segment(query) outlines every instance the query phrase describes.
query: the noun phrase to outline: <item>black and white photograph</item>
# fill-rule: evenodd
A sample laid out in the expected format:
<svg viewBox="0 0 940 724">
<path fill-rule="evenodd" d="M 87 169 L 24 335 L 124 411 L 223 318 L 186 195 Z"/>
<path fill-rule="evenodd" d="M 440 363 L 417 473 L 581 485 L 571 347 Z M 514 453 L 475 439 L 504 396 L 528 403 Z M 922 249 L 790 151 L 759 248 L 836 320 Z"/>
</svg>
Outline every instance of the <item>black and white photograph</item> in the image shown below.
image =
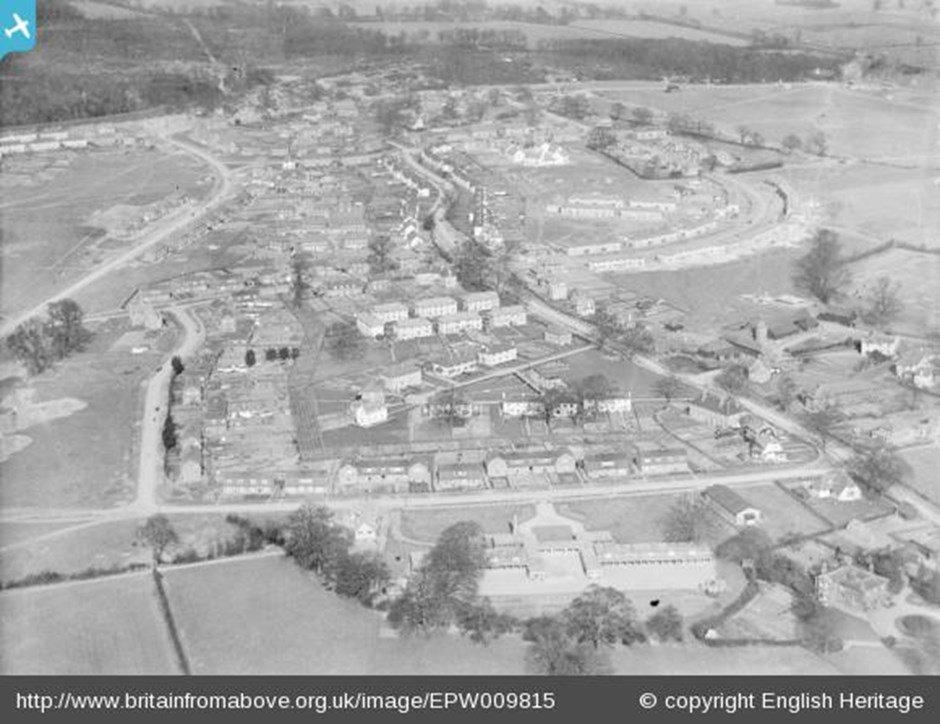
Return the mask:
<svg viewBox="0 0 940 724">
<path fill-rule="evenodd" d="M 940 0 L 1 0 L 0 10 L 0 672 L 3 676 L 724 676 L 940 676 Z"/>
</svg>

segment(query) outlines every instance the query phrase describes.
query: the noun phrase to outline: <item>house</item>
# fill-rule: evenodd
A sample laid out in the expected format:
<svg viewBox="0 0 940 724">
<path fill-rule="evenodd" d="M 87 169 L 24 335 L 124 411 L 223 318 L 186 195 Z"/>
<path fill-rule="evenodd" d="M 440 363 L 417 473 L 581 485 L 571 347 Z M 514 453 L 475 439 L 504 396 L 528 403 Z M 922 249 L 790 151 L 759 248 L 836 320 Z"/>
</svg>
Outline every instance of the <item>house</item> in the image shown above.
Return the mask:
<svg viewBox="0 0 940 724">
<path fill-rule="evenodd" d="M 664 446 L 654 442 L 642 441 L 634 445 L 635 450 L 633 460 L 635 468 L 645 475 L 654 475 L 680 473 L 688 472 L 687 450 L 681 446 Z"/>
<path fill-rule="evenodd" d="M 632 412 L 632 396 L 630 392 L 625 395 L 621 395 L 600 399 L 589 399 L 584 402 L 586 408 L 594 408 L 600 413 L 612 414 L 615 413 L 628 413 Z"/>
<path fill-rule="evenodd" d="M 818 314 L 816 318 L 820 321 L 824 321 L 833 323 L 848 327 L 854 327 L 858 315 L 856 311 L 839 307 L 840 308 L 830 308 Z"/>
<path fill-rule="evenodd" d="M 429 337 L 433 336 L 433 325 L 429 319 L 420 317 L 416 318 L 405 319 L 394 323 L 393 328 L 396 339 L 401 341 L 406 340 Z"/>
<path fill-rule="evenodd" d="M 203 473 L 202 458 L 202 452 L 198 449 L 191 449 L 184 453 L 181 460 L 180 467 L 179 482 L 186 485 L 195 484 L 201 481 Z"/>
<path fill-rule="evenodd" d="M 582 317 L 592 317 L 596 312 L 596 305 L 594 300 L 590 297 L 580 293 L 576 293 L 572 295 L 572 300 L 577 314 Z"/>
<path fill-rule="evenodd" d="M 411 307 L 416 317 L 434 318 L 457 313 L 458 309 L 457 303 L 452 297 L 435 297 L 416 300 Z"/>
<path fill-rule="evenodd" d="M 370 427 L 385 422 L 388 418 L 388 411 L 382 386 L 380 382 L 372 382 L 361 392 L 357 399 L 351 404 L 350 409 L 356 424 L 361 427 Z"/>
<path fill-rule="evenodd" d="M 356 318 L 356 326 L 360 333 L 364 336 L 372 338 L 376 338 L 383 335 L 385 330 L 385 323 L 380 319 L 369 313 L 359 313 Z"/>
<path fill-rule="evenodd" d="M 500 307 L 500 300 L 496 291 L 483 291 L 483 292 L 469 293 L 464 295 L 462 299 L 462 305 L 464 310 L 468 312 L 482 312 Z"/>
<path fill-rule="evenodd" d="M 732 489 L 720 484 L 710 486 L 703 491 L 702 495 L 704 500 L 722 517 L 737 526 L 753 526 L 761 521 L 761 511 Z"/>
<path fill-rule="evenodd" d="M 534 450 L 494 454 L 486 460 L 486 472 L 490 478 L 506 478 L 523 477 L 535 475 L 576 473 L 576 459 L 570 451 L 564 450 Z"/>
<path fill-rule="evenodd" d="M 685 412 L 693 419 L 716 428 L 728 428 L 739 427 L 741 419 L 745 413 L 743 409 L 732 397 L 706 392 L 699 397 L 689 403 Z"/>
<path fill-rule="evenodd" d="M 450 355 L 433 360 L 429 364 L 430 369 L 437 375 L 450 379 L 476 370 L 478 362 L 476 354 L 467 353 L 463 354 Z"/>
<path fill-rule="evenodd" d="M 428 483 L 430 479 L 430 468 L 424 461 L 405 458 L 367 458 L 346 462 L 339 468 L 337 482 L 340 492 L 406 492 L 412 483 Z"/>
<path fill-rule="evenodd" d="M 481 462 L 457 462 L 437 465 L 434 488 L 438 491 L 477 489 L 486 488 L 486 478 L 484 468 Z"/>
<path fill-rule="evenodd" d="M 893 358 L 897 356 L 900 344 L 900 338 L 882 334 L 876 332 L 872 332 L 860 341 L 860 352 L 863 356 L 867 356 L 876 353 L 889 358 Z"/>
<path fill-rule="evenodd" d="M 847 564 L 830 571 L 824 570 L 815 577 L 815 587 L 818 600 L 824 605 L 841 608 L 853 612 L 865 612 L 891 605 L 891 597 L 888 589 L 889 579 L 851 564 Z"/>
<path fill-rule="evenodd" d="M 410 362 L 405 362 L 390 368 L 386 369 L 380 374 L 380 378 L 383 382 L 386 390 L 398 393 L 410 387 L 420 387 L 422 380 L 422 375 L 420 369 Z"/>
<path fill-rule="evenodd" d="M 371 314 L 383 323 L 395 322 L 409 319 L 409 310 L 408 306 L 400 302 L 390 302 L 381 304 L 374 305 L 371 310 Z"/>
<path fill-rule="evenodd" d="M 909 381 L 917 387 L 923 389 L 927 389 L 934 386 L 940 379 L 940 352 L 924 347 L 919 347 L 907 350 L 900 354 L 894 367 L 896 376 L 900 379 Z"/>
<path fill-rule="evenodd" d="M 861 488 L 848 476 L 836 474 L 817 478 L 805 485 L 805 489 L 812 498 L 819 499 L 830 499 L 842 502 L 850 502 L 861 500 L 863 496 Z"/>
<path fill-rule="evenodd" d="M 376 526 L 364 521 L 358 524 L 353 530 L 354 542 L 359 545 L 375 545 L 378 541 L 378 532 Z"/>
<path fill-rule="evenodd" d="M 708 359 L 712 359 L 720 363 L 737 362 L 743 359 L 749 359 L 755 356 L 744 347 L 733 344 L 725 338 L 708 342 L 700 346 L 697 351 L 699 355 Z"/>
<path fill-rule="evenodd" d="M 500 411 L 503 417 L 510 418 L 516 418 L 543 415 L 545 410 L 542 402 L 536 399 L 519 396 L 507 396 L 504 394 L 500 404 Z"/>
<path fill-rule="evenodd" d="M 544 335 L 545 341 L 558 346 L 566 346 L 572 344 L 572 335 L 570 331 L 559 327 L 550 327 L 545 330 Z"/>
<path fill-rule="evenodd" d="M 472 330 L 481 331 L 483 327 L 483 319 L 475 312 L 457 312 L 443 315 L 438 319 L 437 324 L 438 333 L 443 335 L 450 334 L 458 334 L 466 330 Z"/>
<path fill-rule="evenodd" d="M 499 365 L 514 361 L 518 353 L 514 344 L 501 344 L 481 349 L 477 355 L 477 358 L 483 367 L 496 367 Z"/>
<path fill-rule="evenodd" d="M 489 327 L 494 328 L 525 325 L 527 322 L 527 313 L 524 305 L 513 305 L 490 310 L 487 316 Z"/>
<path fill-rule="evenodd" d="M 583 461 L 583 469 L 588 478 L 595 480 L 614 478 L 625 478 L 630 476 L 632 458 L 625 450 L 617 452 L 593 452 L 585 455 Z"/>
</svg>

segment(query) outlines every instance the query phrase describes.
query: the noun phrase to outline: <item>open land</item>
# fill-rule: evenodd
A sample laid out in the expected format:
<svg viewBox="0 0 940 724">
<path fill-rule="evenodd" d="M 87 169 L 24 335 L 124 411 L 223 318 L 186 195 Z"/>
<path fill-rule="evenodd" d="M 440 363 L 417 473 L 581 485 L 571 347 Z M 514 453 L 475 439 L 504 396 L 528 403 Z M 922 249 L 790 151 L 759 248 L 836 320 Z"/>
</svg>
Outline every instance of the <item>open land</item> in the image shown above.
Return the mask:
<svg viewBox="0 0 940 724">
<path fill-rule="evenodd" d="M 4 643 L 0 666 L 4 674 L 112 674 L 166 675 L 178 673 L 169 636 L 160 613 L 154 584 L 149 571 L 117 578 L 22 589 L 0 593 L 0 628 Z"/>
</svg>

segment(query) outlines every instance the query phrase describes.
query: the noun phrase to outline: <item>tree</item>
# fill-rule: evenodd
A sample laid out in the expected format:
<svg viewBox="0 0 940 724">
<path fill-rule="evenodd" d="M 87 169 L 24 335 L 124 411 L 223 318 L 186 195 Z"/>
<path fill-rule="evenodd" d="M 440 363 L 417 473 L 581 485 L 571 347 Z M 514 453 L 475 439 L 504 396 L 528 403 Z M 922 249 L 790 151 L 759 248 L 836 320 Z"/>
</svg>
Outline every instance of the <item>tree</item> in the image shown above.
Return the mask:
<svg viewBox="0 0 940 724">
<path fill-rule="evenodd" d="M 654 390 L 657 395 L 665 399 L 667 404 L 671 402 L 673 398 L 680 394 L 684 388 L 684 386 L 680 379 L 675 375 L 659 378 L 654 385 Z"/>
<path fill-rule="evenodd" d="M 172 414 L 167 414 L 162 431 L 162 440 L 164 447 L 167 451 L 175 449 L 178 443 L 177 427 Z"/>
<path fill-rule="evenodd" d="M 629 360 L 638 355 L 645 355 L 650 354 L 655 351 L 655 341 L 650 331 L 642 324 L 637 323 L 628 326 L 624 329 L 617 339 L 617 343 L 624 352 Z"/>
<path fill-rule="evenodd" d="M 295 254 L 292 258 L 291 262 L 292 270 L 291 299 L 292 305 L 296 308 L 300 308 L 307 293 L 309 288 L 306 278 L 307 258 L 301 254 Z"/>
<path fill-rule="evenodd" d="M 286 347 L 281 347 L 278 351 L 278 358 L 282 361 L 288 361 L 291 357 L 291 352 L 290 348 Z"/>
<path fill-rule="evenodd" d="M 184 371 L 185 367 L 181 359 L 178 355 L 174 355 L 171 360 L 171 366 L 173 371 L 173 375 L 177 376 L 181 375 Z"/>
<path fill-rule="evenodd" d="M 577 406 L 573 420 L 576 424 L 581 422 L 586 415 L 595 415 L 597 410 L 597 402 L 614 398 L 619 395 L 619 391 L 606 375 L 598 373 L 583 378 L 575 382 L 572 389 Z"/>
<path fill-rule="evenodd" d="M 798 620 L 799 631 L 802 644 L 811 651 L 822 654 L 839 652 L 843 647 L 843 641 L 837 634 L 839 623 L 836 612 L 823 606 L 809 596 L 801 596 L 794 604 L 794 612 Z"/>
<path fill-rule="evenodd" d="M 621 591 L 611 587 L 601 587 L 594 584 L 569 604 L 561 614 L 567 633 L 579 643 L 589 643 L 596 649 L 602 644 L 623 643 L 627 645 L 644 638 L 637 623 L 635 612 L 632 604 Z"/>
<path fill-rule="evenodd" d="M 740 395 L 748 388 L 749 375 L 747 367 L 736 363 L 725 368 L 715 377 L 715 384 L 727 393 L 734 395 Z"/>
<path fill-rule="evenodd" d="M 740 141 L 743 145 L 747 143 L 752 134 L 752 130 L 748 127 L 743 125 L 738 125 L 735 130 L 739 136 Z"/>
<path fill-rule="evenodd" d="M 669 542 L 700 542 L 704 540 L 709 530 L 709 523 L 711 514 L 705 502 L 699 497 L 693 494 L 681 495 L 676 501 L 666 512 L 660 522 L 660 526 L 665 540 Z"/>
<path fill-rule="evenodd" d="M 546 424 L 550 427 L 556 411 L 560 406 L 569 403 L 576 403 L 576 396 L 567 388 L 555 387 L 550 387 L 543 390 L 539 398 Z"/>
<path fill-rule="evenodd" d="M 489 289 L 493 278 L 493 270 L 491 257 L 483 246 L 468 239 L 458 250 L 454 266 L 455 274 L 460 285 L 470 291 L 483 291 Z"/>
<path fill-rule="evenodd" d="M 717 558 L 740 564 L 747 560 L 756 561 L 774 546 L 774 542 L 767 532 L 757 527 L 747 527 L 736 535 L 720 543 L 714 551 Z"/>
<path fill-rule="evenodd" d="M 881 448 L 868 453 L 854 455 L 846 464 L 846 469 L 850 476 L 868 493 L 872 495 L 880 495 L 888 491 L 892 486 L 903 483 L 909 473 L 909 469 L 906 463 L 895 453 L 888 449 Z"/>
<path fill-rule="evenodd" d="M 760 133 L 756 131 L 752 131 L 749 136 L 748 143 L 749 145 L 758 147 L 763 145 L 765 142 L 764 136 Z"/>
<path fill-rule="evenodd" d="M 84 313 L 80 306 L 72 299 L 65 299 L 47 304 L 47 312 L 49 320 L 46 326 L 46 335 L 50 340 L 53 353 L 56 358 L 62 359 L 74 352 L 83 351 L 92 337 L 91 332 L 84 327 L 83 322 Z"/>
<path fill-rule="evenodd" d="M 456 623 L 461 632 L 469 637 L 471 641 L 485 645 L 516 628 L 517 622 L 512 616 L 496 611 L 488 597 L 479 601 L 459 606 L 456 613 Z"/>
<path fill-rule="evenodd" d="M 645 126 L 650 125 L 653 119 L 653 113 L 649 108 L 643 107 L 635 107 L 631 113 L 633 121 L 638 125 Z"/>
<path fill-rule="evenodd" d="M 422 222 L 422 230 L 429 232 L 433 232 L 436 226 L 436 220 L 433 214 L 427 214 L 424 218 Z"/>
<path fill-rule="evenodd" d="M 374 554 L 356 552 L 341 557 L 336 567 L 335 580 L 335 590 L 338 595 L 356 599 L 365 606 L 371 606 L 376 597 L 390 580 L 390 573 L 384 561 Z"/>
<path fill-rule="evenodd" d="M 6 341 L 7 347 L 16 360 L 23 364 L 30 375 L 39 375 L 52 365 L 55 358 L 53 350 L 45 332 L 45 327 L 39 319 L 30 319 L 18 326 Z"/>
<path fill-rule="evenodd" d="M 248 368 L 255 366 L 257 360 L 255 351 L 252 349 L 246 350 L 245 359 L 245 363 Z"/>
<path fill-rule="evenodd" d="M 868 289 L 865 298 L 864 307 L 861 314 L 863 321 L 875 327 L 884 327 L 894 322 L 903 310 L 903 303 L 899 297 L 900 284 L 892 281 L 888 276 L 881 276 L 875 280 L 874 284 Z"/>
<path fill-rule="evenodd" d="M 619 336 L 623 328 L 618 319 L 607 309 L 603 307 L 597 308 L 593 317 L 593 323 L 596 328 L 598 337 L 598 344 L 601 350 Z"/>
<path fill-rule="evenodd" d="M 825 450 L 827 441 L 833 436 L 837 428 L 845 418 L 841 408 L 834 404 L 825 404 L 816 408 L 807 410 L 800 415 L 800 421 L 803 426 L 818 436 L 822 449 Z"/>
<path fill-rule="evenodd" d="M 810 251 L 795 261 L 792 280 L 796 287 L 810 294 L 826 304 L 844 293 L 851 281 L 851 276 L 845 260 L 841 254 L 841 246 L 837 234 L 825 229 L 818 231 L 811 243 Z"/>
<path fill-rule="evenodd" d="M 784 137 L 781 142 L 783 149 L 789 153 L 800 150 L 802 146 L 802 141 L 798 135 L 790 133 Z"/>
<path fill-rule="evenodd" d="M 585 643 L 579 643 L 567 634 L 563 626 L 557 625 L 540 633 L 531 644 L 526 655 L 528 668 L 534 673 L 553 676 L 573 676 L 596 675 L 610 673 L 610 664 L 607 652 Z"/>
<path fill-rule="evenodd" d="M 620 101 L 612 103 L 609 113 L 610 119 L 616 121 L 621 120 L 625 117 L 626 111 L 626 106 Z"/>
<path fill-rule="evenodd" d="M 277 360 L 277 350 L 273 348 L 267 348 L 265 351 L 265 360 L 268 362 L 273 362 Z"/>
<path fill-rule="evenodd" d="M 149 517 L 143 525 L 139 527 L 137 533 L 138 539 L 150 547 L 152 553 L 154 567 L 161 561 L 164 551 L 170 546 L 178 542 L 179 538 L 166 515 L 156 514 Z"/>
<path fill-rule="evenodd" d="M 617 143 L 617 138 L 609 129 L 601 127 L 593 127 L 589 133 L 586 143 L 587 147 L 593 150 L 602 151 Z"/>
<path fill-rule="evenodd" d="M 782 411 L 787 412 L 798 395 L 799 389 L 798 385 L 790 375 L 786 374 L 782 374 L 777 378 L 776 387 L 777 401 L 779 406 Z"/>
<path fill-rule="evenodd" d="M 828 149 L 828 140 L 826 135 L 821 131 L 809 135 L 804 143 L 804 148 L 807 152 L 815 154 L 815 155 L 824 156 Z"/>
<path fill-rule="evenodd" d="M 399 266 L 397 261 L 393 259 L 391 255 L 394 250 L 394 248 L 391 238 L 387 235 L 381 234 L 370 239 L 368 246 L 369 252 L 367 258 L 367 262 L 373 275 L 381 275 L 396 270 Z"/>
<path fill-rule="evenodd" d="M 453 428 L 464 424 L 464 417 L 462 413 L 468 403 L 465 397 L 460 394 L 455 387 L 439 393 L 431 400 L 431 407 L 434 413 L 435 419 L 439 420 L 447 424 L 453 431 Z"/>
<path fill-rule="evenodd" d="M 354 321 L 341 321 L 331 324 L 327 331 L 327 348 L 332 356 L 340 360 L 347 360 L 355 358 L 361 353 L 363 346 L 363 339 Z"/>
<path fill-rule="evenodd" d="M 683 639 L 683 618 L 674 605 L 667 605 L 648 618 L 646 624 L 647 631 L 659 641 L 666 642 L 674 640 L 680 643 Z"/>
<path fill-rule="evenodd" d="M 328 508 L 306 504 L 289 515 L 284 531 L 285 540 L 284 545 L 285 552 L 290 556 L 303 568 L 324 576 L 328 580 L 333 580 L 352 543 L 350 531 L 332 523 L 332 513 Z"/>
</svg>

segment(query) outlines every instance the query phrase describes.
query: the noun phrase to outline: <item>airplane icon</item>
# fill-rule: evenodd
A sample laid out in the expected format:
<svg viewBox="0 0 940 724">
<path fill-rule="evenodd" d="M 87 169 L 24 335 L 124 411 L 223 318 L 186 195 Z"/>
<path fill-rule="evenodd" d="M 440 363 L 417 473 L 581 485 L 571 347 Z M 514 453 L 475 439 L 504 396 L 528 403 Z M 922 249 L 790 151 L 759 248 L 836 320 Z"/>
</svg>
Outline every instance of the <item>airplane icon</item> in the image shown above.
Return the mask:
<svg viewBox="0 0 940 724">
<path fill-rule="evenodd" d="M 29 23 L 21 18 L 17 13 L 13 13 L 13 16 L 15 23 L 14 27 L 10 28 L 4 28 L 4 32 L 7 38 L 12 38 L 13 34 L 20 33 L 27 39 L 31 39 L 31 35 L 29 29 Z"/>
</svg>

